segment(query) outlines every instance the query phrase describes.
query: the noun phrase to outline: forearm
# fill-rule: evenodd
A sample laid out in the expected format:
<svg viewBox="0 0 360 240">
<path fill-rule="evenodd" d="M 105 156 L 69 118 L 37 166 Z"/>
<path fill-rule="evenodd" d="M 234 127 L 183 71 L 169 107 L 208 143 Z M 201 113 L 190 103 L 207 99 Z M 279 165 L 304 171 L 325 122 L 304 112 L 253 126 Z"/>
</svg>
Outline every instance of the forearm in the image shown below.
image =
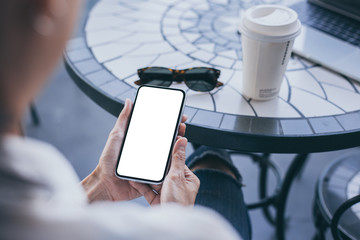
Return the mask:
<svg viewBox="0 0 360 240">
<path fill-rule="evenodd" d="M 109 200 L 109 194 L 108 194 L 103 182 L 98 173 L 97 169 L 96 169 L 84 179 L 81 181 L 81 185 L 82 185 L 87 195 L 89 203 L 90 202 L 91 203 L 96 201 L 100 201 Z"/>
</svg>

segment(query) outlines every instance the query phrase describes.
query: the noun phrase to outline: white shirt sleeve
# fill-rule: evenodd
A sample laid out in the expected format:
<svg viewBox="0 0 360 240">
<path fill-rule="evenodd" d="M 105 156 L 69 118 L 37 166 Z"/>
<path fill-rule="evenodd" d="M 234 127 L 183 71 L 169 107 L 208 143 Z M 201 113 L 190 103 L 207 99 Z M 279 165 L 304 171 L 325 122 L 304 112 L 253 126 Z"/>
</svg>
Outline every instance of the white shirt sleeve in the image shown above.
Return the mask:
<svg viewBox="0 0 360 240">
<path fill-rule="evenodd" d="M 49 145 L 32 140 L 25 140 L 14 138 L 3 143 L 0 155 L 0 239 L 55 240 L 101 239 L 108 240 L 116 239 L 174 240 L 205 240 L 218 239 L 235 240 L 240 239 L 233 227 L 221 216 L 214 211 L 201 207 L 185 207 L 174 204 L 170 204 L 154 207 L 148 207 L 126 202 L 119 203 L 109 202 L 101 202 L 93 204 L 88 204 L 85 194 L 73 169 L 64 157 L 55 149 Z"/>
<path fill-rule="evenodd" d="M 121 236 L 121 239 L 149 239 L 166 240 L 170 239 L 177 240 L 194 239 L 198 240 L 225 239 L 234 240 L 239 238 L 233 227 L 221 216 L 215 212 L 203 207 L 185 207 L 175 204 L 171 204 L 154 207 L 145 207 L 127 204 L 123 204 L 119 206 L 103 204 L 97 204 L 92 206 L 94 215 L 98 216 L 102 215 L 103 217 L 93 219 L 106 219 L 106 228 L 116 236 Z M 105 222 L 101 222 L 101 227 Z M 109 215 L 105 213 L 109 211 Z"/>
</svg>

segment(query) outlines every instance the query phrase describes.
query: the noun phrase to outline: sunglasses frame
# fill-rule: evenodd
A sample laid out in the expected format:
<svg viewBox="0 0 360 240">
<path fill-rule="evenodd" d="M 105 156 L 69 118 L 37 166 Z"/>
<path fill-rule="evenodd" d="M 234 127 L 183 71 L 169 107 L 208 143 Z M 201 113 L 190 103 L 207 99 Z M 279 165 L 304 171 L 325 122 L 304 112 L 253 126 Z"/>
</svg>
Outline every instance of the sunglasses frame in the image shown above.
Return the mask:
<svg viewBox="0 0 360 240">
<path fill-rule="evenodd" d="M 134 82 L 137 85 L 141 85 L 146 83 L 142 83 L 142 79 L 141 81 L 142 76 L 146 70 L 154 68 L 164 69 L 168 70 L 173 74 L 172 78 L 173 78 L 170 84 L 171 85 L 174 81 L 178 83 L 184 82 L 186 85 L 186 80 L 184 77 L 180 78 L 182 76 L 188 71 L 194 69 L 206 69 L 211 70 L 215 72 L 216 80 L 217 80 L 215 85 L 213 89 L 212 90 L 221 86 L 223 86 L 223 83 L 219 81 L 218 80 L 219 77 L 221 72 L 220 70 L 214 68 L 202 67 L 196 67 L 178 70 L 164 67 L 160 67 L 155 66 L 151 67 L 147 67 L 143 68 L 137 70 L 138 75 L 140 79 Z"/>
</svg>

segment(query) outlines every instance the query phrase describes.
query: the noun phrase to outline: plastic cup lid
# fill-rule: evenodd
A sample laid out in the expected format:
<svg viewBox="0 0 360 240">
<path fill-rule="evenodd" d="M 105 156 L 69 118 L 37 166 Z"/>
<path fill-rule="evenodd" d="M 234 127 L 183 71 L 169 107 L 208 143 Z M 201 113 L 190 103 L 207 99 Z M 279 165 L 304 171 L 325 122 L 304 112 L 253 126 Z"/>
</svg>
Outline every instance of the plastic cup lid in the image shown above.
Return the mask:
<svg viewBox="0 0 360 240">
<path fill-rule="evenodd" d="M 268 41 L 274 41 L 274 42 L 291 40 L 300 34 L 301 26 L 297 13 L 293 10 L 289 8 L 284 6 L 274 5 L 259 5 L 250 8 L 246 11 L 240 25 L 240 32 L 251 37 L 259 40 Z"/>
</svg>

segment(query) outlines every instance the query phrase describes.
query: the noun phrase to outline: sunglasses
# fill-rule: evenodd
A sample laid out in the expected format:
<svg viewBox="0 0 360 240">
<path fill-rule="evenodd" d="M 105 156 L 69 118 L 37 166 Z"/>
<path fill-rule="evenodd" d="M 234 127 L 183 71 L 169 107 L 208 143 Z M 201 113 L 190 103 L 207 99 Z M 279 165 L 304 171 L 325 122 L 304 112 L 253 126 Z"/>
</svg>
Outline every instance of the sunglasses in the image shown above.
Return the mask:
<svg viewBox="0 0 360 240">
<path fill-rule="evenodd" d="M 189 89 L 196 91 L 203 92 L 207 92 L 212 90 L 218 87 L 223 86 L 223 83 L 218 81 L 220 74 L 220 70 L 212 68 L 201 67 L 197 67 L 181 70 L 176 70 L 163 67 L 148 67 L 146 68 L 138 69 L 138 75 L 140 79 L 134 82 L 137 85 L 141 85 L 145 84 L 165 87 L 169 87 L 174 81 L 178 83 L 184 82 Z"/>
</svg>

